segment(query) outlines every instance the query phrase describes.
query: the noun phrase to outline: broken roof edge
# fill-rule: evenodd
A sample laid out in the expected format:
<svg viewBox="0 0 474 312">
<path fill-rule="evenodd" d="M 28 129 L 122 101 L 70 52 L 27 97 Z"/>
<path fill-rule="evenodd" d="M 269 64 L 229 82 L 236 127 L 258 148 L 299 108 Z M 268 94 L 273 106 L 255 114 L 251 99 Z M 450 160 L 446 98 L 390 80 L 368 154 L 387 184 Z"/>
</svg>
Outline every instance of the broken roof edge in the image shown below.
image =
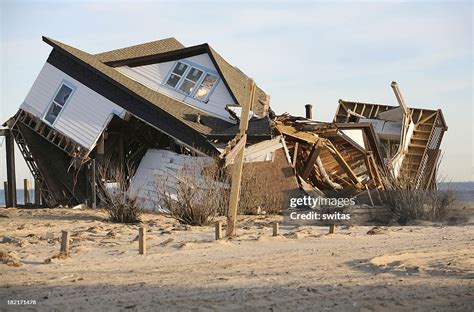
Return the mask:
<svg viewBox="0 0 474 312">
<path fill-rule="evenodd" d="M 399 107 L 398 105 L 396 106 L 386 104 L 374 103 L 361 102 L 355 101 L 351 101 L 340 99 L 338 101 L 339 104 L 351 103 L 355 104 L 368 105 L 384 107 L 390 109 L 394 109 Z M 407 107 L 411 110 L 417 111 L 421 111 L 438 112 L 440 116 L 443 126 L 446 132 L 448 130 L 448 126 L 444 117 L 444 115 L 441 109 L 432 109 L 412 107 Z M 333 123 L 334 122 L 337 116 L 337 110 L 336 113 L 333 119 Z"/>
</svg>

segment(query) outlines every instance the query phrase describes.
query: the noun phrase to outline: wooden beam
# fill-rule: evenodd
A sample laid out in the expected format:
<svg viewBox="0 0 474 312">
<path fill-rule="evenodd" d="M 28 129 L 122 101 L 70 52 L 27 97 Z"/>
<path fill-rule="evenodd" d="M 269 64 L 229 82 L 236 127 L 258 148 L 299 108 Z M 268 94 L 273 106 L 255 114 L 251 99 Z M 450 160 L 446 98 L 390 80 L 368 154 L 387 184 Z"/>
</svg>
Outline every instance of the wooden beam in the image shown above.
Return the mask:
<svg viewBox="0 0 474 312">
<path fill-rule="evenodd" d="M 5 207 L 9 207 L 8 190 L 8 184 L 5 180 L 4 182 L 4 193 L 5 203 Z"/>
<path fill-rule="evenodd" d="M 236 225 L 238 205 L 240 194 L 241 181 L 245 148 L 246 138 L 247 137 L 243 137 L 244 141 L 241 148 L 236 157 L 234 164 L 232 175 L 232 180 L 228 214 L 227 221 L 226 236 L 236 236 Z M 250 107 L 253 102 L 255 97 L 256 87 L 255 82 L 251 79 L 249 82 L 249 86 L 250 94 L 248 103 L 242 108 L 242 112 L 240 120 L 239 133 L 243 136 L 247 133 L 249 117 Z"/>
<path fill-rule="evenodd" d="M 7 135 L 5 135 L 6 158 L 7 172 L 8 194 L 9 203 L 5 206 L 10 207 L 17 207 L 16 186 L 15 161 L 14 142 L 13 136 L 10 130 L 9 130 Z"/>
<path fill-rule="evenodd" d="M 233 162 L 236 157 L 241 149 L 245 146 L 247 138 L 247 134 L 243 134 L 238 142 L 225 157 L 225 164 L 224 166 L 226 167 Z"/>
<path fill-rule="evenodd" d="M 23 180 L 24 184 L 23 190 L 24 192 L 24 205 L 26 205 L 30 203 L 30 186 L 29 179 L 25 179 Z"/>
<path fill-rule="evenodd" d="M 431 114 L 421 120 L 417 122 L 417 124 L 420 123 L 418 124 L 425 123 L 430 119 L 435 117 L 436 116 L 438 112 L 435 112 Z"/>
<path fill-rule="evenodd" d="M 300 177 L 304 180 L 306 181 L 309 177 L 314 167 L 314 165 L 319 155 L 320 149 L 318 148 L 318 144 L 314 144 L 309 156 L 302 170 L 301 171 Z"/>
<path fill-rule="evenodd" d="M 37 180 L 35 180 L 34 189 L 34 201 L 35 207 L 40 207 L 41 203 L 41 187 Z"/>
<path fill-rule="evenodd" d="M 355 173 L 354 173 L 350 167 L 334 146 L 329 146 L 330 142 L 329 141 L 327 145 L 325 145 L 326 148 L 342 168 L 350 179 L 355 184 L 356 188 L 360 188 L 359 189 L 363 187 L 362 184 Z"/>
<path fill-rule="evenodd" d="M 296 164 L 298 151 L 299 143 L 297 142 L 295 142 L 294 150 L 293 154 L 293 158 L 292 163 L 293 168 L 295 168 Z"/>
</svg>

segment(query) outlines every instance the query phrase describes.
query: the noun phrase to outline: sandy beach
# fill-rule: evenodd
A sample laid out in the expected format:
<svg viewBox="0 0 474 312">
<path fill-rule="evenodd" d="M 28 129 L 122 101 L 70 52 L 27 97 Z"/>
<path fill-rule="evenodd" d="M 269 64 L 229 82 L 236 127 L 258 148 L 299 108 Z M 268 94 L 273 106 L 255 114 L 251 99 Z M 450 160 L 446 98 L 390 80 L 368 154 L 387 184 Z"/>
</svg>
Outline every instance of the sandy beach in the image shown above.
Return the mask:
<svg viewBox="0 0 474 312">
<path fill-rule="evenodd" d="M 148 255 L 139 255 L 137 237 L 139 225 L 121 225 L 108 222 L 103 211 L 86 209 L 2 209 L 0 221 L 0 249 L 10 265 L 0 263 L 0 311 L 29 310 L 48 311 L 171 310 L 217 311 L 254 310 L 275 311 L 315 310 L 320 311 L 472 311 L 474 307 L 473 293 L 474 287 L 474 225 L 468 222 L 464 225 L 423 224 L 411 226 L 393 226 L 384 228 L 376 235 L 366 234 L 372 227 L 362 226 L 336 229 L 336 234 L 328 234 L 328 227 L 281 227 L 281 236 L 272 237 L 271 221 L 281 221 L 281 217 L 243 216 L 239 218 L 238 238 L 214 241 L 214 227 L 191 227 L 178 224 L 175 220 L 162 215 L 145 214 L 142 223 L 147 229 Z M 71 257 L 67 259 L 49 259 L 59 253 L 61 230 L 71 231 Z M 7 300 L 36 300 L 34 305 L 9 305 Z"/>
</svg>

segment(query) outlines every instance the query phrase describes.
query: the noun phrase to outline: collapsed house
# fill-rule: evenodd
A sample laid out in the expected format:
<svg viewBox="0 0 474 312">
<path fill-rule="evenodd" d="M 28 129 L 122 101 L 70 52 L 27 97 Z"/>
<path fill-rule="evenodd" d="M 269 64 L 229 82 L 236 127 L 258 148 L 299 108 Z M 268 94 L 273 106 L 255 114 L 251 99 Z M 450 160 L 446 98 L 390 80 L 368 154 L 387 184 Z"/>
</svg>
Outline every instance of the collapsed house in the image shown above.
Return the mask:
<svg viewBox="0 0 474 312">
<path fill-rule="evenodd" d="M 73 205 L 96 199 L 91 197 L 95 192 L 96 181 L 91 181 L 91 171 L 101 164 L 109 167 L 128 166 L 127 170 L 135 171 L 148 150 L 164 150 L 181 155 L 215 157 L 220 155 L 220 145 L 238 132 L 236 108 L 246 104 L 249 78 L 238 69 L 229 64 L 213 49 L 207 44 L 185 47 L 174 38 L 166 39 L 93 55 L 44 36 L 43 41 L 52 46 L 52 51 L 18 112 L 5 124 L 10 130 L 36 181 L 41 187 L 42 196 L 47 206 Z M 266 117 L 269 111 L 269 97 L 257 86 L 254 104 L 250 103 L 253 116 L 249 128 L 249 143 L 271 138 L 270 120 Z M 174 162 L 177 157 L 167 159 L 177 171 L 180 162 Z M 154 167 L 147 169 L 158 171 L 162 163 L 155 162 Z M 143 184 L 151 183 L 138 178 Z M 259 130 L 252 134 L 254 126 Z"/>
<path fill-rule="evenodd" d="M 381 204 L 382 200 L 378 191 L 391 187 L 394 181 L 398 181 L 405 187 L 413 189 L 436 189 L 437 170 L 441 153 L 440 146 L 444 133 L 448 128 L 441 110 L 409 108 L 405 103 L 396 82 L 392 82 L 392 87 L 400 106 L 362 103 L 340 100 L 334 119 L 332 123 L 317 122 L 311 119 L 286 115 L 279 116 L 275 123 L 276 131 L 285 136 L 294 167 L 302 188 L 308 192 L 321 191 L 339 191 L 343 190 L 361 195 L 368 194 L 365 201 L 374 204 L 369 191 L 374 189 Z M 310 105 L 307 109 L 307 117 L 311 117 Z"/>
<path fill-rule="evenodd" d="M 42 37 L 53 49 L 18 112 L 5 123 L 15 140 L 41 192 L 43 203 L 50 207 L 86 203 L 93 208 L 106 184 L 115 182 L 110 169 L 119 168 L 125 173 L 130 192 L 140 198 L 145 208 L 161 210 L 159 189 L 164 181 L 172 194 L 179 180 L 179 174 L 186 170 L 196 176 L 215 158 L 223 166 L 231 166 L 240 144 L 245 144 L 244 173 L 268 176 L 271 185 L 262 185 L 261 192 L 277 192 L 283 201 L 298 190 L 321 195 L 323 190 L 384 190 L 383 177 L 392 174 L 396 177 L 407 170 L 416 178 L 416 188 L 433 188 L 441 139 L 447 128 L 441 111 L 407 108 L 399 94 L 400 107 L 340 101 L 333 123 L 325 123 L 286 114 L 277 117 L 270 107 L 270 98 L 258 85 L 250 96 L 250 78 L 226 61 L 208 43 L 186 48 L 174 38 L 170 38 L 96 54 L 90 54 L 55 40 Z M 239 122 L 242 109 L 246 104 L 251 111 L 245 140 L 241 140 Z"/>
</svg>

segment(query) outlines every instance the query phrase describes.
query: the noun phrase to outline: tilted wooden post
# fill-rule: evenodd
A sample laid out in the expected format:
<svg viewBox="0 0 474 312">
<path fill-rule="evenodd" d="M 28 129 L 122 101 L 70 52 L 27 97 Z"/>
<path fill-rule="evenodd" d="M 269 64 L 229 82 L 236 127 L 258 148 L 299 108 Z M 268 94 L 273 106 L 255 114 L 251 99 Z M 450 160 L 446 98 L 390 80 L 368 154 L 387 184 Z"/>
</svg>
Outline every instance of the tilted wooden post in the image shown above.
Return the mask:
<svg viewBox="0 0 474 312">
<path fill-rule="evenodd" d="M 139 254 L 146 255 L 146 228 L 144 227 L 140 227 L 139 230 Z"/>
<path fill-rule="evenodd" d="M 24 184 L 24 205 L 26 205 L 30 203 L 30 186 L 29 179 L 25 179 L 23 180 Z"/>
<path fill-rule="evenodd" d="M 90 188 L 91 192 L 90 196 L 90 208 L 96 208 L 96 197 L 97 199 L 96 190 L 96 160 L 94 159 L 91 160 L 90 169 Z"/>
<path fill-rule="evenodd" d="M 222 237 L 222 223 L 223 222 L 220 221 L 216 222 L 215 227 L 215 240 L 220 240 Z"/>
<path fill-rule="evenodd" d="M 39 207 L 41 204 L 41 188 L 39 183 L 35 179 L 34 190 L 34 203 L 36 207 Z"/>
<path fill-rule="evenodd" d="M 278 222 L 274 222 L 273 225 L 273 236 L 279 236 L 279 224 Z"/>
<path fill-rule="evenodd" d="M 5 180 L 4 185 L 4 191 L 5 203 L 5 207 L 9 207 L 8 191 L 8 184 Z"/>
<path fill-rule="evenodd" d="M 63 253 L 69 253 L 69 248 L 70 232 L 66 231 L 62 231 L 61 247 L 60 252 Z"/>
<path fill-rule="evenodd" d="M 245 141 L 241 149 L 238 153 L 235 159 L 234 164 L 232 175 L 232 180 L 228 214 L 227 221 L 226 236 L 236 236 L 236 229 L 237 211 L 239 198 L 240 194 L 241 180 L 244 156 L 245 146 Z M 249 116 L 250 108 L 254 100 L 256 87 L 254 82 L 252 78 L 249 82 L 250 87 L 250 91 L 249 102 L 242 108 L 242 112 L 240 117 L 240 121 L 239 132 L 242 136 L 246 134 L 248 127 Z M 242 137 L 242 140 L 246 140 L 246 137 Z"/>
</svg>

